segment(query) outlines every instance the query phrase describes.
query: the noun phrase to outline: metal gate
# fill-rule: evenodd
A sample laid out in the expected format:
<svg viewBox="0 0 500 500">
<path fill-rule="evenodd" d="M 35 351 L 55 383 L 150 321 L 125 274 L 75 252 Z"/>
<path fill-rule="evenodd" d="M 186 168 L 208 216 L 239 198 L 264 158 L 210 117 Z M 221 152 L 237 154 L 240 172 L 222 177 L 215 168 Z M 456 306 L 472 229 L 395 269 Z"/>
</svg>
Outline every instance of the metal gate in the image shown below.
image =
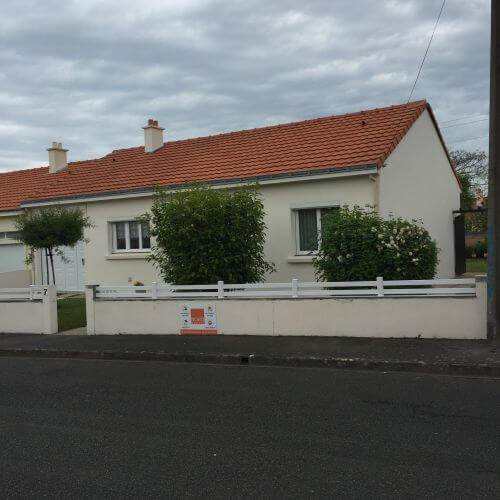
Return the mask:
<svg viewBox="0 0 500 500">
<path fill-rule="evenodd" d="M 454 234 L 455 256 L 455 274 L 458 275 L 464 274 L 466 271 L 466 263 L 465 240 L 465 217 L 463 213 L 455 213 L 454 218 Z"/>
<path fill-rule="evenodd" d="M 453 211 L 454 221 L 454 235 L 455 257 L 455 274 L 460 275 L 466 273 L 466 260 L 467 256 L 466 249 L 466 236 L 471 234 L 466 231 L 472 231 L 474 235 L 478 230 L 478 226 L 482 225 L 476 219 L 481 219 L 483 225 L 485 224 L 487 213 L 487 209 L 480 208 L 478 209 L 466 209 Z"/>
</svg>

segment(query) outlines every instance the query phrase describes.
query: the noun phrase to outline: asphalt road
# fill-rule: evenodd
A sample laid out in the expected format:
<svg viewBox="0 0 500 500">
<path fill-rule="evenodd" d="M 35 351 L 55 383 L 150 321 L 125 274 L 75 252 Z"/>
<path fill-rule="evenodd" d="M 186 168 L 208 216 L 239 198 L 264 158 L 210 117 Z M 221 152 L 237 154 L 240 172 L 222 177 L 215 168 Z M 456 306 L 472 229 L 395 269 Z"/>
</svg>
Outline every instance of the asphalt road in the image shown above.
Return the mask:
<svg viewBox="0 0 500 500">
<path fill-rule="evenodd" d="M 0 358 L 0 485 L 2 498 L 400 498 L 500 498 L 500 379 L 344 371 L 298 368 L 273 368 L 142 362 L 15 359 Z"/>
</svg>

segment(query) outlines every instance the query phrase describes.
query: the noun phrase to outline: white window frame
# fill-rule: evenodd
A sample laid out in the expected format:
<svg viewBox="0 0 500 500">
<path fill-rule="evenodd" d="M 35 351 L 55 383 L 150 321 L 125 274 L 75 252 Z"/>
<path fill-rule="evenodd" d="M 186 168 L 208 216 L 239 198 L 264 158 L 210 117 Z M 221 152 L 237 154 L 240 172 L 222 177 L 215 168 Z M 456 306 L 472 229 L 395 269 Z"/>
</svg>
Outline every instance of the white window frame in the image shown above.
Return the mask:
<svg viewBox="0 0 500 500">
<path fill-rule="evenodd" d="M 340 203 L 336 201 L 334 202 L 328 202 L 320 203 L 314 202 L 310 203 L 296 204 L 291 205 L 294 219 L 295 245 L 295 255 L 302 256 L 317 255 L 321 242 L 320 234 L 321 234 L 321 209 L 340 208 Z M 312 209 L 316 210 L 316 216 L 318 236 L 318 250 L 300 250 L 300 236 L 299 213 L 300 210 L 310 210 Z"/>
<path fill-rule="evenodd" d="M 128 219 L 126 220 L 116 220 L 110 221 L 112 234 L 112 253 L 116 254 L 123 253 L 151 253 L 151 246 L 147 248 L 142 248 L 142 225 L 141 221 L 132 219 Z M 130 223 L 139 223 L 139 248 L 130 249 Z M 125 223 L 125 239 L 126 249 L 117 249 L 117 232 L 116 225 L 120 223 Z M 151 244 L 151 235 L 150 237 L 150 246 Z"/>
</svg>

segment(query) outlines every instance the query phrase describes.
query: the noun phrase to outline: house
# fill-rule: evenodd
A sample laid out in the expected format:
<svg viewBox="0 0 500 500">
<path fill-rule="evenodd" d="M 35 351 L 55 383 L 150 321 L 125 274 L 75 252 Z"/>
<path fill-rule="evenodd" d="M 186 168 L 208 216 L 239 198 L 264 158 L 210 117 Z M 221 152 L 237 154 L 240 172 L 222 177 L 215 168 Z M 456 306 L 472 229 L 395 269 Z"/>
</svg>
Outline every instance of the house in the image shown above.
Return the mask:
<svg viewBox="0 0 500 500">
<path fill-rule="evenodd" d="M 150 120 L 144 128 L 144 146 L 115 150 L 102 158 L 67 163 L 67 151 L 57 142 L 49 148 L 49 166 L 0 174 L 0 273 L 24 268 L 24 248 L 15 241 L 15 218 L 20 211 L 49 205 L 64 204 L 82 207 L 95 225 L 86 232 L 87 242 L 66 250 L 67 261 L 59 260 L 56 265 L 57 283 L 62 290 L 82 289 L 85 283 L 121 284 L 160 281 L 152 264 L 146 260 L 152 242 L 144 225 L 135 219 L 150 209 L 155 185 L 175 189 L 192 182 L 208 183 L 215 188 L 227 188 L 258 182 L 265 206 L 267 228 L 266 258 L 276 264 L 277 272 L 269 277 L 269 281 L 314 280 L 312 256 L 317 248 L 322 210 L 342 205 L 373 205 L 383 217 L 393 214 L 407 218 L 421 218 L 440 248 L 439 277 L 454 277 L 453 211 L 460 207 L 460 186 L 430 105 L 425 100 L 395 106 L 186 140 L 170 141 L 156 121 Z M 39 252 L 31 266 L 32 280 L 37 283 L 47 280 L 45 257 Z"/>
<path fill-rule="evenodd" d="M 473 210 L 486 209 L 487 207 L 487 198 L 479 187 L 476 191 L 476 192 L 474 200 L 472 204 L 472 208 Z"/>
</svg>

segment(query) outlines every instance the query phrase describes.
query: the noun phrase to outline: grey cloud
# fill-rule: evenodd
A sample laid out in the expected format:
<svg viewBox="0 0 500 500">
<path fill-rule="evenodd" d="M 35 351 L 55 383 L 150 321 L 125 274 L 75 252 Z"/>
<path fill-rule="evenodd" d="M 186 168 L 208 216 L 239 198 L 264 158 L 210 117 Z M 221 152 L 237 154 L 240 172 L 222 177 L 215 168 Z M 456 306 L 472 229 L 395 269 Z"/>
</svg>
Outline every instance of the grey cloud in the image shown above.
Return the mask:
<svg viewBox="0 0 500 500">
<path fill-rule="evenodd" d="M 71 160 L 97 157 L 117 148 L 142 144 L 142 126 L 149 117 L 157 118 L 166 129 L 166 139 L 185 138 L 400 103 L 406 101 L 442 1 L 438 0 L 405 1 L 327 0 L 267 2 L 263 0 L 160 0 L 148 2 L 148 7 L 138 1 L 3 1 L 0 23 L 0 171 L 46 165 L 46 148 L 52 140 L 60 140 L 69 148 Z M 464 116 L 488 117 L 489 0 L 450 1 L 447 5 L 413 99 L 428 98 L 444 128 L 447 121 Z M 465 142 L 457 142 L 487 134 L 487 121 L 442 129 L 450 147 L 486 148 L 487 138 Z"/>
</svg>

